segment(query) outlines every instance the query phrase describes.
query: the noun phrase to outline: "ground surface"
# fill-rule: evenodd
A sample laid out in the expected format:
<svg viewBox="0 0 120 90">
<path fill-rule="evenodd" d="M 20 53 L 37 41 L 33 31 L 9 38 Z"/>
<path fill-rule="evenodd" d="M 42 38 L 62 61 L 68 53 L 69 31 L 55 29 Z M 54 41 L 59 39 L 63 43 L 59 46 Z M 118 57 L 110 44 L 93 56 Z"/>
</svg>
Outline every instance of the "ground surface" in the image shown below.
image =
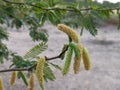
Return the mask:
<svg viewBox="0 0 120 90">
<path fill-rule="evenodd" d="M 88 32 L 84 32 L 82 38 L 81 36 L 81 40 L 83 44 L 88 50 L 90 54 L 91 58 L 91 66 L 92 66 L 90 71 L 85 71 L 83 67 L 83 65 L 81 62 L 81 70 L 79 74 L 75 75 L 74 76 L 72 68 L 71 66 L 71 70 L 68 76 L 62 76 L 60 72 L 56 69 L 52 68 L 55 73 L 57 79 L 53 82 L 51 82 L 45 83 L 46 89 L 47 90 L 120 90 L 120 31 L 117 30 L 115 26 L 110 26 L 110 25 L 103 28 L 98 28 L 98 35 L 95 37 L 91 36 Z M 31 38 L 30 38 L 27 30 L 23 30 L 26 28 L 21 28 L 23 29 L 19 31 L 13 30 L 11 29 L 9 32 L 9 37 L 10 35 L 9 41 L 5 42 L 8 45 L 9 49 L 20 54 L 20 55 L 24 55 L 27 50 L 28 50 L 35 45 L 37 44 L 33 42 L 32 42 Z M 47 29 L 48 29 L 49 36 L 49 40 L 48 45 L 49 45 L 48 49 L 42 54 L 50 57 L 55 56 L 59 54 L 63 44 L 66 43 L 67 43 L 67 36 L 63 33 L 57 30 L 57 28 L 48 24 L 44 27 Z M 20 83 L 22 81 L 20 80 L 19 79 L 14 88 L 10 87 L 9 83 L 10 73 L 3 73 L 2 75 L 4 80 L 5 90 L 27 90 L 27 87 Z M 7 69 L 10 63 L 8 62 L 7 61 L 4 65 L 0 65 L 0 69 Z M 64 62 L 59 59 L 55 59 L 57 60 L 51 61 L 57 63 L 60 65 L 64 64 L 62 63 Z M 40 90 L 38 83 L 36 81 L 36 86 L 35 90 Z"/>
</svg>

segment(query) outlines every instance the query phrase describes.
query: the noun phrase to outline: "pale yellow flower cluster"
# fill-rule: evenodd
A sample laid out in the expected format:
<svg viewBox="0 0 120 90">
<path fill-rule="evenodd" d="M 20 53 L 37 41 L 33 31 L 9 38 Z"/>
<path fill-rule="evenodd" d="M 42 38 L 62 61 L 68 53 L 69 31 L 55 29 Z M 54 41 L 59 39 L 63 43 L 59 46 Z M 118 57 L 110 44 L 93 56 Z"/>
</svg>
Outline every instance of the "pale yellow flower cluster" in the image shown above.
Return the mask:
<svg viewBox="0 0 120 90">
<path fill-rule="evenodd" d="M 4 87 L 2 77 L 0 75 L 0 90 L 4 90 Z"/>
<path fill-rule="evenodd" d="M 80 69 L 80 63 L 82 58 L 83 60 L 83 62 L 85 70 L 89 70 L 90 68 L 90 57 L 88 52 L 82 44 L 81 44 L 79 35 L 71 28 L 70 27 L 63 24 L 58 24 L 58 26 L 57 26 L 60 31 L 62 31 L 68 35 L 72 40 L 73 42 L 74 40 L 75 44 L 74 46 L 77 47 L 78 51 L 79 50 L 80 56 L 79 54 L 80 57 L 79 58 L 76 56 L 75 55 L 73 68 L 75 74 L 79 73 Z M 74 50 L 76 54 L 77 54 L 77 51 L 75 50 Z"/>
<path fill-rule="evenodd" d="M 80 40 L 78 39 L 80 39 L 77 33 L 71 28 L 63 24 L 58 24 L 58 29 L 62 31 L 68 35 L 74 42 L 78 43 Z"/>
<path fill-rule="evenodd" d="M 13 71 L 11 75 L 10 84 L 12 86 L 14 86 L 17 78 L 17 71 Z"/>
<path fill-rule="evenodd" d="M 40 57 L 40 58 L 37 63 L 36 70 L 36 75 L 39 81 L 40 85 L 42 89 L 43 90 L 44 90 L 44 76 L 43 78 L 44 72 L 43 74 L 44 69 L 45 59 L 45 57 Z"/>
<path fill-rule="evenodd" d="M 30 86 L 29 90 L 34 90 L 34 75 L 35 74 L 31 73 L 29 83 Z"/>
</svg>

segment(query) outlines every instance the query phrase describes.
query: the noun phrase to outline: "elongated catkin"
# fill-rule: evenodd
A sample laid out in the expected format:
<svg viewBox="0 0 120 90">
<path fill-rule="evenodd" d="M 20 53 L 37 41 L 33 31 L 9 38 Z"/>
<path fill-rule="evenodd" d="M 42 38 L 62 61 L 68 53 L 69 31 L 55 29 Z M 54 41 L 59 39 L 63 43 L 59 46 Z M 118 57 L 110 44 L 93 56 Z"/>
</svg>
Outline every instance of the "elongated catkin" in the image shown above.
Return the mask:
<svg viewBox="0 0 120 90">
<path fill-rule="evenodd" d="M 0 90 L 4 90 L 4 87 L 2 77 L 0 75 Z"/>
<path fill-rule="evenodd" d="M 91 68 L 90 63 L 90 57 L 88 52 L 86 48 L 83 47 L 83 54 L 82 54 L 84 66 L 85 70 L 90 70 L 90 66 Z"/>
<path fill-rule="evenodd" d="M 83 46 L 80 42 L 78 45 L 77 43 L 77 47 L 80 53 L 80 57 L 82 57 L 83 50 Z"/>
<path fill-rule="evenodd" d="M 67 52 L 66 55 L 65 61 L 64 65 L 62 69 L 62 73 L 63 75 L 67 75 L 69 71 L 71 62 L 73 50 L 71 47 L 69 47 Z"/>
<path fill-rule="evenodd" d="M 32 73 L 31 72 L 29 84 L 30 86 L 29 90 L 34 90 L 34 74 Z"/>
<path fill-rule="evenodd" d="M 12 86 L 14 86 L 17 78 L 17 71 L 13 71 L 11 75 L 10 84 Z"/>
<path fill-rule="evenodd" d="M 60 30 L 67 34 L 74 42 L 78 43 L 80 38 L 79 37 L 77 33 L 71 28 L 63 24 L 58 24 L 58 26 L 57 26 L 59 30 Z"/>
<path fill-rule="evenodd" d="M 76 44 L 72 43 L 70 43 L 69 46 L 74 50 L 75 56 L 76 58 L 80 58 L 80 52 Z"/>
<path fill-rule="evenodd" d="M 80 59 L 75 57 L 74 59 L 74 63 L 73 67 L 75 75 L 76 74 L 78 74 L 80 70 L 80 62 L 81 60 Z"/>
<path fill-rule="evenodd" d="M 36 70 L 36 74 L 39 81 L 39 83 L 41 87 L 42 90 L 44 90 L 44 76 L 43 78 L 44 72 L 43 74 L 44 69 L 45 59 L 45 57 L 41 57 L 38 61 L 37 63 Z"/>
<path fill-rule="evenodd" d="M 80 72 L 80 63 L 82 55 L 82 44 L 80 43 L 81 44 L 77 44 L 77 47 L 79 51 L 79 55 L 80 53 L 79 57 L 75 57 L 74 60 L 74 66 L 73 64 L 74 73 L 77 74 Z"/>
</svg>

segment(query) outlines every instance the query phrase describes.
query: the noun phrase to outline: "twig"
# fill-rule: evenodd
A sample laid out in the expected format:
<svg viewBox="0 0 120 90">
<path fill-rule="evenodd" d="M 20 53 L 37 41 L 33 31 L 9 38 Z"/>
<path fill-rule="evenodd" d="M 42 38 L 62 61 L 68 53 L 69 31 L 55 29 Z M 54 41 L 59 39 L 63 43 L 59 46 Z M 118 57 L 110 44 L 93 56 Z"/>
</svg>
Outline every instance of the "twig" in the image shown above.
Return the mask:
<svg viewBox="0 0 120 90">
<path fill-rule="evenodd" d="M 12 68 L 10 69 L 0 70 L 0 73 L 5 72 L 18 71 L 28 71 L 29 68 Z"/>
<path fill-rule="evenodd" d="M 35 68 L 37 64 L 34 64 L 34 65 L 28 68 L 14 68 L 2 70 L 0 70 L 0 73 L 5 72 L 18 71 L 31 71 Z M 68 50 L 68 46 L 66 49 L 57 56 L 51 58 L 47 58 L 46 56 L 46 61 L 47 61 L 59 58 Z"/>
<path fill-rule="evenodd" d="M 59 58 L 68 50 L 68 46 L 66 49 L 57 56 L 51 58 L 47 58 L 46 56 L 46 59 L 47 61 L 52 60 L 58 58 Z"/>
<path fill-rule="evenodd" d="M 93 10 L 100 11 L 113 10 L 120 10 L 120 7 L 110 8 L 97 9 L 91 8 L 93 7 L 87 8 L 85 8 L 77 10 L 77 11 L 71 8 L 53 8 L 55 7 L 51 8 L 43 8 L 37 5 L 33 4 L 27 4 L 23 2 L 14 2 L 7 0 L 1 0 L 7 3 L 13 4 L 26 5 L 38 8 L 46 11 L 54 10 L 58 11 L 56 10 L 67 11 L 73 12 L 86 11 Z"/>
</svg>

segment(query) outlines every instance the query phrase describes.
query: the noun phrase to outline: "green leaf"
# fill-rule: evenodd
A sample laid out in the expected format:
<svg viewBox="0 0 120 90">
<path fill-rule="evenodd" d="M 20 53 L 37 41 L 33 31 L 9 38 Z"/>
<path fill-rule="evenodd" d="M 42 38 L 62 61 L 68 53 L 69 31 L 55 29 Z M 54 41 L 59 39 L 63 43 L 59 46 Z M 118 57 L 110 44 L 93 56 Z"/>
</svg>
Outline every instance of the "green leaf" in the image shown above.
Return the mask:
<svg viewBox="0 0 120 90">
<path fill-rule="evenodd" d="M 14 27 L 14 26 L 18 29 L 19 27 L 20 29 L 23 24 L 22 21 L 18 19 L 14 19 L 12 22 L 12 25 L 10 26 Z"/>
<path fill-rule="evenodd" d="M 53 81 L 57 78 L 55 76 L 51 69 L 47 63 L 45 63 L 44 72 L 44 76 L 45 78 L 50 80 Z"/>
<path fill-rule="evenodd" d="M 53 6 L 53 0 L 49 0 L 49 6 Z"/>
<path fill-rule="evenodd" d="M 118 13 L 118 27 L 117 27 L 119 31 L 120 29 L 120 13 Z"/>
<path fill-rule="evenodd" d="M 45 12 L 41 18 L 41 26 L 44 24 L 47 18 L 47 16 Z"/>
<path fill-rule="evenodd" d="M 0 40 L 3 39 L 9 40 L 8 39 L 8 35 L 7 31 L 5 31 L 1 26 L 0 29 Z"/>
<path fill-rule="evenodd" d="M 73 50 L 71 47 L 69 47 L 67 52 L 66 55 L 65 61 L 64 65 L 62 69 L 62 75 L 67 75 L 69 71 L 71 62 Z"/>
<path fill-rule="evenodd" d="M 62 49 L 62 52 L 68 48 L 68 45 L 66 44 L 65 43 Z M 65 56 L 65 52 L 64 54 L 62 54 L 60 58 L 63 60 Z"/>
<path fill-rule="evenodd" d="M 37 0 L 36 5 L 42 8 L 46 8 L 50 6 L 49 5 L 48 0 L 47 1 L 45 0 L 40 0 L 42 1 L 38 1 Z M 40 8 L 39 7 L 39 9 L 40 9 Z"/>
<path fill-rule="evenodd" d="M 48 15 L 49 20 L 53 25 L 54 23 L 55 19 L 54 21 L 54 16 L 52 12 L 49 12 Z"/>
<path fill-rule="evenodd" d="M 48 37 L 47 33 L 45 29 L 42 29 L 39 31 L 35 29 L 37 27 L 32 28 L 36 30 L 31 30 L 30 33 L 29 33 L 33 40 L 33 41 L 37 41 L 41 40 L 47 42 L 48 41 Z"/>
<path fill-rule="evenodd" d="M 56 25 L 59 23 L 60 23 L 60 18 L 61 17 L 57 16 L 56 12 L 52 11 L 51 10 L 48 14 L 49 21 L 53 24 Z"/>
<path fill-rule="evenodd" d="M 78 46 L 73 43 L 70 43 L 69 46 L 74 50 L 75 56 L 75 57 L 79 58 L 80 57 L 80 53 L 78 48 L 76 47 Z"/>
<path fill-rule="evenodd" d="M 28 82 L 27 79 L 22 71 L 19 71 L 18 73 L 19 75 L 22 79 L 25 85 L 28 86 Z"/>
<path fill-rule="evenodd" d="M 58 65 L 54 64 L 50 62 L 47 62 L 57 69 L 61 70 L 62 68 Z"/>
<path fill-rule="evenodd" d="M 97 33 L 97 30 L 94 22 L 92 16 L 89 15 L 89 16 L 84 17 L 83 22 L 84 27 L 90 32 L 90 35 L 91 33 L 94 37 Z"/>
<path fill-rule="evenodd" d="M 38 55 L 43 52 L 43 51 L 47 49 L 48 46 L 47 46 L 45 42 L 43 42 L 39 43 L 39 44 L 35 46 L 27 52 L 24 56 L 25 59 L 32 58 L 36 57 Z"/>
<path fill-rule="evenodd" d="M 4 61 L 4 59 L 8 59 L 9 53 L 8 49 L 5 44 L 2 43 L 0 39 L 0 63 L 3 63 Z"/>
</svg>

